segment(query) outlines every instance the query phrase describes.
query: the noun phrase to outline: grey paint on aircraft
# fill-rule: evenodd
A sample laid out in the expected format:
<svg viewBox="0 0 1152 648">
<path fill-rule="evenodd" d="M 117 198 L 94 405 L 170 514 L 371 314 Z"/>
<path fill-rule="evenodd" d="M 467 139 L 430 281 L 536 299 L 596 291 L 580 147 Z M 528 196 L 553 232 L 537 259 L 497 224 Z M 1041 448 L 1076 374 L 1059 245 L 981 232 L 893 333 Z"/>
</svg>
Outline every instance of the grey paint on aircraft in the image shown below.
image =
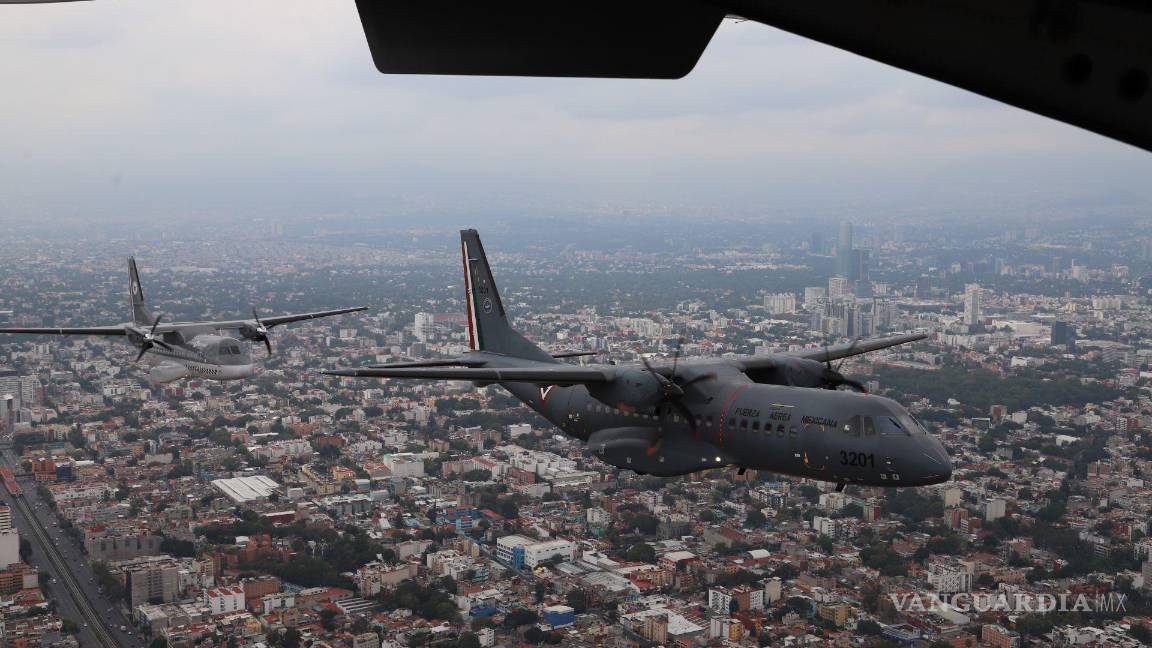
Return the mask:
<svg viewBox="0 0 1152 648">
<path fill-rule="evenodd" d="M 727 466 L 768 471 L 839 483 L 899 487 L 942 483 L 951 477 L 951 462 L 941 443 L 894 400 L 864 393 L 859 385 L 832 368 L 829 361 L 925 338 L 920 334 L 902 335 L 791 354 L 691 360 L 653 365 L 574 365 L 562 363 L 511 329 L 476 231 L 461 231 L 471 351 L 449 363 L 439 360 L 325 372 L 334 375 L 356 377 L 469 380 L 482 384 L 497 383 L 569 435 L 586 442 L 591 452 L 607 463 L 641 473 L 668 476 Z"/>
</svg>

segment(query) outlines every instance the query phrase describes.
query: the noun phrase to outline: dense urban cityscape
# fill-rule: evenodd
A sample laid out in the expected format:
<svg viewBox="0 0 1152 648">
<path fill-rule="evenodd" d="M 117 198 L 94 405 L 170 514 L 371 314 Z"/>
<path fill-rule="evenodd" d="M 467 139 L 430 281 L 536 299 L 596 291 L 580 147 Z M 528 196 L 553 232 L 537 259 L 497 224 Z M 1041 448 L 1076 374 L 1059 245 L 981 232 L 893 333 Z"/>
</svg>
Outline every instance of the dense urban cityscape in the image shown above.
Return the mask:
<svg viewBox="0 0 1152 648">
<path fill-rule="evenodd" d="M 671 479 L 643 476 L 604 464 L 495 385 L 339 379 L 320 374 L 335 367 L 454 356 L 469 348 L 455 229 L 430 223 L 421 228 L 362 231 L 337 219 L 262 227 L 258 238 L 243 223 L 153 237 L 110 234 L 76 242 L 21 231 L 0 250 L 0 321 L 10 326 L 92 326 L 130 319 L 123 256 L 136 254 L 151 305 L 171 321 L 366 305 L 369 311 L 276 329 L 273 355 L 251 346 L 264 369 L 245 381 L 152 384 L 133 347 L 108 338 L 0 338 L 0 635 L 4 646 L 455 647 L 542 645 L 590 646 L 1138 646 L 1152 643 L 1152 487 L 1142 477 L 1152 469 L 1152 222 L 1119 216 L 870 222 L 865 219 L 662 221 L 656 237 L 650 220 L 605 213 L 579 226 L 556 222 L 480 224 L 507 306 L 519 329 L 549 351 L 596 351 L 599 361 L 636 362 L 639 358 L 784 352 L 895 332 L 924 331 L 927 341 L 850 359 L 840 370 L 907 407 L 947 446 L 954 468 L 951 482 L 932 487 L 891 489 L 836 485 L 726 468 Z"/>
</svg>

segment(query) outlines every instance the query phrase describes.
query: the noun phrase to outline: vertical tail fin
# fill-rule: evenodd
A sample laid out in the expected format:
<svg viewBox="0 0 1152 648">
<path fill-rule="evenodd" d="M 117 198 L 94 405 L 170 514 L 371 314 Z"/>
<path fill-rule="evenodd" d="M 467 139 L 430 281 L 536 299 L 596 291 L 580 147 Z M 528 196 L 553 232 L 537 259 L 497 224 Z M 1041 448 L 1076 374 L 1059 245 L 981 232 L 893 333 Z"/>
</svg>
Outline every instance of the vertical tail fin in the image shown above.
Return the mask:
<svg viewBox="0 0 1152 648">
<path fill-rule="evenodd" d="M 146 303 L 134 257 L 128 257 L 130 302 L 133 316 L 133 321 L 137 324 L 151 325 L 153 322 L 153 317 Z"/>
<path fill-rule="evenodd" d="M 492 352 L 519 358 L 549 362 L 557 362 L 554 358 L 518 333 L 510 325 L 481 242 L 476 229 L 461 230 L 461 249 L 463 258 L 469 343 L 471 350 Z"/>
</svg>

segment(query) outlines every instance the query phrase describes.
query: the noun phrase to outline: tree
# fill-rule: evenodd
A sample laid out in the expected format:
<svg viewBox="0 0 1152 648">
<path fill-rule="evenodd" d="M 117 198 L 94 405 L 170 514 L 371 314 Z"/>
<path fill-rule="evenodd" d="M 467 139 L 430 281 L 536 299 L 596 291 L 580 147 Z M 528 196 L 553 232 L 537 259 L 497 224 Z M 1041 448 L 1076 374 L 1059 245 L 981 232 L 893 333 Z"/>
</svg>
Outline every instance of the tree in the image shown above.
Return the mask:
<svg viewBox="0 0 1152 648">
<path fill-rule="evenodd" d="M 791 563 L 783 563 L 773 571 L 772 576 L 780 579 L 783 581 L 788 581 L 794 578 L 798 574 L 796 569 Z"/>
<path fill-rule="evenodd" d="M 504 619 L 504 626 L 511 629 L 531 624 L 536 623 L 538 619 L 538 615 L 535 611 L 524 609 L 518 609 L 506 615 Z"/>
<path fill-rule="evenodd" d="M 492 618 L 487 616 L 480 616 L 482 617 L 477 617 L 471 620 L 470 626 L 473 633 L 485 628 L 495 628 L 496 625 Z"/>
<path fill-rule="evenodd" d="M 870 619 L 864 619 L 857 624 L 857 633 L 861 635 L 870 636 L 878 636 L 882 631 L 881 625 L 875 621 Z"/>
<path fill-rule="evenodd" d="M 587 611 L 589 605 L 587 592 L 582 589 L 575 588 L 569 590 L 566 595 L 566 604 L 573 609 L 576 614 L 581 614 Z"/>
<path fill-rule="evenodd" d="M 301 636 L 299 631 L 294 628 L 289 628 L 281 634 L 281 644 L 282 648 L 300 648 Z"/>
<path fill-rule="evenodd" d="M 161 552 L 177 557 L 195 557 L 196 553 L 195 544 L 191 541 L 165 537 L 161 542 L 160 547 Z"/>
<path fill-rule="evenodd" d="M 477 635 L 472 632 L 463 632 L 461 635 L 457 643 L 457 648 L 481 648 L 481 644 Z"/>
<path fill-rule="evenodd" d="M 168 648 L 168 643 L 166 637 L 156 637 L 150 644 L 150 648 Z"/>
<path fill-rule="evenodd" d="M 526 642 L 536 645 L 542 643 L 545 637 L 543 631 L 536 626 L 532 626 L 524 633 L 524 638 Z"/>
<path fill-rule="evenodd" d="M 630 561 L 641 562 L 646 562 L 650 563 L 655 561 L 656 557 L 655 549 L 650 545 L 646 543 L 638 543 L 631 546 L 625 554 L 625 558 Z"/>
<path fill-rule="evenodd" d="M 747 514 L 744 525 L 749 528 L 756 529 L 763 528 L 767 523 L 767 518 L 760 510 L 752 510 Z"/>
<path fill-rule="evenodd" d="M 1149 630 L 1148 626 L 1142 623 L 1138 623 L 1133 625 L 1129 631 L 1129 635 L 1146 645 L 1152 643 L 1152 631 Z"/>
</svg>

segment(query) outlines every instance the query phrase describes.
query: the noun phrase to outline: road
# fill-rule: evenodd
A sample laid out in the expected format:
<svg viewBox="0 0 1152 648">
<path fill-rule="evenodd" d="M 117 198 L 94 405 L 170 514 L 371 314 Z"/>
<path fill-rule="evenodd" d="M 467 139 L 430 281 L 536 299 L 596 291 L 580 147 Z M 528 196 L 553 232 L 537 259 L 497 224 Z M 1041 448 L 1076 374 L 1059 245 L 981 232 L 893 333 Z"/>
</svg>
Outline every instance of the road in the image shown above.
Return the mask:
<svg viewBox="0 0 1152 648">
<path fill-rule="evenodd" d="M 34 481 L 22 479 L 20 485 L 24 493 L 23 497 L 13 497 L 0 487 L 0 497 L 11 506 L 14 526 L 34 545 L 30 561 L 37 569 L 47 571 L 53 578 L 51 599 L 56 600 L 61 617 L 73 620 L 80 628 L 78 639 L 82 646 L 97 646 L 114 647 L 143 646 L 142 639 L 119 630 L 120 625 L 130 625 L 117 606 L 99 589 L 90 565 L 78 541 L 58 529 L 54 512 L 40 498 Z M 6 461 L 17 470 L 18 465 L 9 453 L 3 453 Z M 69 596 L 63 596 L 62 590 L 66 590 Z"/>
</svg>

